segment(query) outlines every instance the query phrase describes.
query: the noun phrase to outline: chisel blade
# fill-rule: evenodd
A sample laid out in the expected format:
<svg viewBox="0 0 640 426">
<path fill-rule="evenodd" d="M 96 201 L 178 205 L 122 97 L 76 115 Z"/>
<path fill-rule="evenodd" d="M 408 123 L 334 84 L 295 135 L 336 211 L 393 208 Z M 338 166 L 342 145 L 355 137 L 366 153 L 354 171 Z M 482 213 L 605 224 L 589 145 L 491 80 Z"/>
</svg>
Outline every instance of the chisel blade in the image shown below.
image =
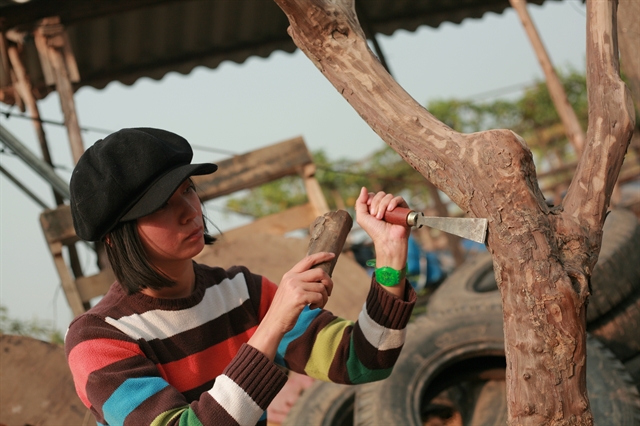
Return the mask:
<svg viewBox="0 0 640 426">
<path fill-rule="evenodd" d="M 415 226 L 426 226 L 468 239 L 472 241 L 484 244 L 486 238 L 488 223 L 487 219 L 483 218 L 463 218 L 441 217 L 431 217 L 420 214 L 415 217 Z"/>
</svg>

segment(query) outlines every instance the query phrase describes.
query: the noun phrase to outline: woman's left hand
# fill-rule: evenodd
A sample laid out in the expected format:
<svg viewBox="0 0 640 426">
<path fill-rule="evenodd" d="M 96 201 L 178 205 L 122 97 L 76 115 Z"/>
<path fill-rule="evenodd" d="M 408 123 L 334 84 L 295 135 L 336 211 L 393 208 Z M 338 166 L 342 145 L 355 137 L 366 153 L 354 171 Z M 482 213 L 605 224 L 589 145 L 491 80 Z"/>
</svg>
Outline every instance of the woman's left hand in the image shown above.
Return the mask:
<svg viewBox="0 0 640 426">
<path fill-rule="evenodd" d="M 376 250 L 376 261 L 379 266 L 387 266 L 401 270 L 406 266 L 408 241 L 410 230 L 410 226 L 392 224 L 383 220 L 386 211 L 391 211 L 397 207 L 409 207 L 402 197 L 382 192 L 375 193 L 369 192 L 363 187 L 355 204 L 357 222 L 369 235 L 372 239 Z"/>
</svg>

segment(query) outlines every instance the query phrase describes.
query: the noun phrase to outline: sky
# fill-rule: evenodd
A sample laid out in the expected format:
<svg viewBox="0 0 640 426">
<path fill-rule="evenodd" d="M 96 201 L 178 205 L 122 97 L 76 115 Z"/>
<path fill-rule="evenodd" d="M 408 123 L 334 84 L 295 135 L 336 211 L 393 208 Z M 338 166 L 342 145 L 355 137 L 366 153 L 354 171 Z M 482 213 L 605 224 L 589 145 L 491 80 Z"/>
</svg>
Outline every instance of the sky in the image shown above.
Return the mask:
<svg viewBox="0 0 640 426">
<path fill-rule="evenodd" d="M 384 144 L 301 51 L 291 54 L 276 51 L 268 58 L 251 58 L 242 64 L 226 62 L 214 70 L 198 67 L 188 75 L 169 73 L 160 81 L 143 78 L 130 87 L 115 82 L 100 90 L 85 87 L 76 92 L 75 99 L 80 126 L 95 129 L 82 133 L 85 149 L 110 132 L 129 127 L 158 127 L 180 134 L 194 145 L 194 162 L 218 161 L 229 157 L 218 150 L 240 154 L 301 135 L 311 151 L 323 149 L 331 159 L 361 159 L 381 148 Z M 516 13 L 510 9 L 501 14 L 488 13 L 481 19 L 468 19 L 459 25 L 445 23 L 436 29 L 424 26 L 414 32 L 398 31 L 391 36 L 379 36 L 378 40 L 394 78 L 415 100 L 424 105 L 433 100 L 450 98 L 484 100 L 518 95 L 518 88 L 543 78 L 543 73 Z M 0 305 L 7 307 L 10 317 L 25 320 L 37 319 L 50 322 L 63 333 L 72 317 L 39 223 L 42 208 L 13 184 L 4 174 L 0 174 Z M 585 71 L 586 10 L 581 0 L 565 0 L 561 2 L 547 1 L 544 6 L 529 5 L 529 11 L 552 61 L 557 68 Z M 0 165 L 16 176 L 47 205 L 54 206 L 53 196 L 46 182 L 5 149 L 0 156 Z M 68 182 L 73 164 L 66 131 L 62 126 L 44 125 L 54 164 L 60 177 Z M 36 133 L 28 120 L 0 115 L 0 123 L 40 157 Z M 207 203 L 208 216 L 224 231 L 247 222 L 224 211 L 222 199 Z M 38 103 L 41 117 L 48 120 L 63 121 L 59 98 L 54 93 Z M 81 263 L 88 273 L 94 268 L 95 258 L 81 250 Z M 0 103 L 0 112 L 20 112 Z"/>
</svg>

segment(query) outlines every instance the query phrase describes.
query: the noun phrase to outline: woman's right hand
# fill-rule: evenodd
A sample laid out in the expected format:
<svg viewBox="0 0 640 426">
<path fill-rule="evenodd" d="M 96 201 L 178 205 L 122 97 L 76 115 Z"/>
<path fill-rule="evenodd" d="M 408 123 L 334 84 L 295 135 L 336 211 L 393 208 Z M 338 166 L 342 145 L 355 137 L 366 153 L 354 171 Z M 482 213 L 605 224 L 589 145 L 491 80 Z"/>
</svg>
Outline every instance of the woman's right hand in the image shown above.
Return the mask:
<svg viewBox="0 0 640 426">
<path fill-rule="evenodd" d="M 248 343 L 265 354 L 273 360 L 282 337 L 294 327 L 302 310 L 307 306 L 311 308 L 323 308 L 332 292 L 333 282 L 330 276 L 320 268 L 313 268 L 315 265 L 332 260 L 336 255 L 328 252 L 319 252 L 305 257 L 287 272 L 283 276 L 270 307 L 255 333 L 251 338 Z"/>
</svg>

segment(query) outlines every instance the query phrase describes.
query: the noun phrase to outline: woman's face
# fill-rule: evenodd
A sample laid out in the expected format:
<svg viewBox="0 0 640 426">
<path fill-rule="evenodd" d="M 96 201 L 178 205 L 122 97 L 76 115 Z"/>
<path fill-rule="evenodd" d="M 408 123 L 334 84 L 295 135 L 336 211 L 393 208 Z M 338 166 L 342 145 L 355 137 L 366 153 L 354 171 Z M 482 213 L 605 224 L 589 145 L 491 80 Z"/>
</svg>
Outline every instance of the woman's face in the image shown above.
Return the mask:
<svg viewBox="0 0 640 426">
<path fill-rule="evenodd" d="M 201 204 L 192 182 L 187 178 L 161 209 L 137 220 L 137 228 L 143 246 L 151 263 L 160 268 L 168 262 L 189 260 L 202 251 L 204 244 L 204 227 Z"/>
</svg>

